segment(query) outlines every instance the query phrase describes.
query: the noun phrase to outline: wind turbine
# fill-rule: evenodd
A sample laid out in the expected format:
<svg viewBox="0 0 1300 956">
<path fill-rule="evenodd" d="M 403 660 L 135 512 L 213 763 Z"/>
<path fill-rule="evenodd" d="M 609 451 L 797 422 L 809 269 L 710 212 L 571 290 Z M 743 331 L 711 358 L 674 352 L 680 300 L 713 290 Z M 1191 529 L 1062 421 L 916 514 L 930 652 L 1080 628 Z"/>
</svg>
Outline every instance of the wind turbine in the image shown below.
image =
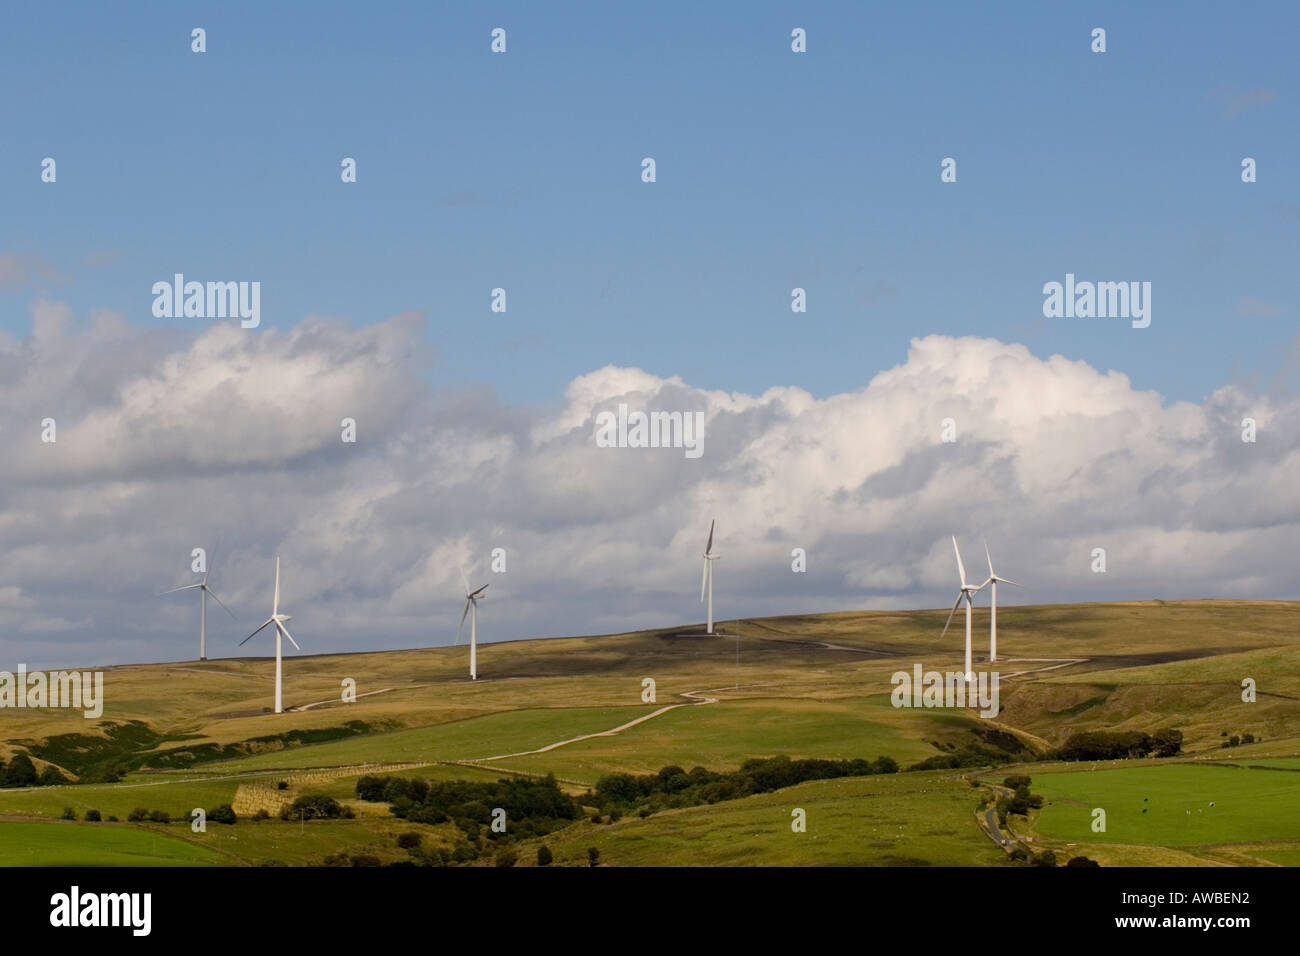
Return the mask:
<svg viewBox="0 0 1300 956">
<path fill-rule="evenodd" d="M 471 624 L 470 657 L 470 672 L 471 680 L 477 680 L 476 657 L 476 637 L 477 603 L 489 585 L 485 585 L 475 590 L 471 590 L 466 576 L 462 567 L 460 571 L 466 594 L 466 604 L 458 627 L 457 638 L 457 644 L 462 632 L 466 616 L 470 617 Z"/>
<path fill-rule="evenodd" d="M 206 660 L 206 601 L 209 594 L 238 623 L 238 620 L 230 610 L 217 596 L 207 584 L 208 572 L 205 571 L 203 579 L 200 583 L 171 589 L 162 593 L 167 594 L 198 588 L 201 592 L 200 641 L 200 651 L 199 660 Z"/>
<path fill-rule="evenodd" d="M 268 626 L 275 624 L 276 644 L 275 698 L 275 713 L 279 715 L 282 711 L 282 636 L 288 639 L 295 649 L 301 650 L 283 624 L 292 618 L 289 614 L 279 614 L 280 586 L 279 556 L 276 560 L 275 580 L 272 616 L 239 644 L 241 646 Z"/>
<path fill-rule="evenodd" d="M 710 530 L 703 558 L 703 574 L 700 601 L 704 601 L 707 588 L 707 623 L 706 634 L 713 634 L 713 585 L 712 564 L 720 555 L 712 552 L 712 548 L 716 518 L 711 523 Z"/>
<path fill-rule="evenodd" d="M 1016 582 L 997 576 L 994 571 L 986 540 L 985 542 L 986 556 L 988 562 L 989 576 L 982 586 L 990 586 L 991 592 L 990 647 L 989 657 L 991 662 L 996 662 L 997 642 L 997 584 L 1000 582 L 1020 587 Z"/>
<path fill-rule="evenodd" d="M 965 678 L 968 683 L 974 679 L 971 651 L 972 597 L 982 589 L 984 585 L 978 587 L 968 584 L 956 540 L 954 536 L 952 537 L 960 578 L 960 590 L 944 629 L 945 636 L 957 608 L 964 599 L 966 603 Z"/>
</svg>

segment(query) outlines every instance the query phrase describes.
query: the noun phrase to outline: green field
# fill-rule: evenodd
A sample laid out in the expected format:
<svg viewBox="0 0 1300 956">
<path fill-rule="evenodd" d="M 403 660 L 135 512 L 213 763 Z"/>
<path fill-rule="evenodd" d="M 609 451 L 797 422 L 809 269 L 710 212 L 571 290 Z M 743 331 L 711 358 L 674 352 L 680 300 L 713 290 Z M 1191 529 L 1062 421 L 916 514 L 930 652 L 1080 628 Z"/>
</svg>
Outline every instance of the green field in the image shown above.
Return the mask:
<svg viewBox="0 0 1300 956">
<path fill-rule="evenodd" d="M 535 773 L 553 772 L 561 776 L 593 783 L 601 774 L 613 772 L 651 773 L 668 764 L 735 770 L 745 759 L 777 755 L 843 759 L 889 755 L 902 763 L 913 763 L 934 754 L 934 748 L 919 739 L 927 725 L 952 716 L 925 711 L 901 711 L 865 700 L 825 702 L 771 699 L 762 701 L 732 701 L 700 706 L 685 706 L 612 737 L 598 737 L 576 743 L 558 751 L 501 761 L 498 766 Z M 916 736 L 908 737 L 900 727 L 909 728 Z"/>
<path fill-rule="evenodd" d="M 0 866 L 201 866 L 228 862 L 222 855 L 171 836 L 133 827 L 108 824 L 73 824 L 0 821 Z"/>
<path fill-rule="evenodd" d="M 1005 855 L 974 827 L 975 794 L 969 786 L 947 774 L 929 773 L 808 782 L 785 790 L 721 804 L 668 811 L 643 819 L 629 819 L 606 825 L 583 824 L 540 841 L 549 844 L 558 863 L 585 865 L 589 845 L 599 848 L 602 863 L 619 866 L 811 866 L 1008 866 Z M 798 807 L 806 812 L 806 833 L 792 832 L 792 811 Z M 526 863 L 535 859 L 535 852 L 520 854 Z"/>
<path fill-rule="evenodd" d="M 1172 766 L 1035 774 L 1032 789 L 1049 800 L 1036 823 L 1037 830 L 1048 837 L 1064 841 L 1158 845 L 1176 847 L 1218 843 L 1275 840 L 1300 840 L 1300 774 L 1228 767 L 1178 764 Z M 1106 833 L 1093 833 L 1091 828 L 1093 807 L 1106 810 Z"/>
<path fill-rule="evenodd" d="M 468 760 L 541 748 L 555 741 L 598 732 L 626 723 L 654 710 L 652 706 L 639 707 L 517 710 L 412 730 L 398 731 L 297 748 L 207 765 L 214 773 L 228 774 L 273 769 L 352 766 L 380 759 L 391 762 Z"/>
</svg>

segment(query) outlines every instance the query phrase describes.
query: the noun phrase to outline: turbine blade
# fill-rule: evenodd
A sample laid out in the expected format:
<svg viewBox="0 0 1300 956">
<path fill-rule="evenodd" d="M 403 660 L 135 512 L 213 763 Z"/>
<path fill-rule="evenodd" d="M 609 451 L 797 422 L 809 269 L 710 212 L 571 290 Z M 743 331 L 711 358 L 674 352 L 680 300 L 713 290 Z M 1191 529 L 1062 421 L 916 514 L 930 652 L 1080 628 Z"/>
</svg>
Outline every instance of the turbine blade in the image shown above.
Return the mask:
<svg viewBox="0 0 1300 956">
<path fill-rule="evenodd" d="M 273 604 L 273 618 L 278 612 L 278 607 L 280 596 L 280 563 L 278 554 L 276 558 L 275 581 Z"/>
<path fill-rule="evenodd" d="M 233 613 L 219 598 L 215 592 L 210 588 L 206 588 L 207 592 L 232 618 L 234 620 L 238 621 L 238 618 Z"/>
<path fill-rule="evenodd" d="M 464 567 L 458 565 L 458 568 L 464 587 L 467 598 L 470 594 L 470 588 L 467 577 L 463 568 Z"/>
<path fill-rule="evenodd" d="M 955 536 L 952 537 L 956 559 L 959 570 L 961 584 L 964 588 L 966 585 L 966 577 L 964 567 L 957 544 Z"/>
<path fill-rule="evenodd" d="M 709 567 L 709 562 L 707 558 L 705 558 L 703 564 L 701 590 L 700 601 L 703 602 L 705 597 L 705 591 L 708 577 Z"/>
<path fill-rule="evenodd" d="M 168 594 L 186 590 L 198 588 L 202 586 L 201 584 L 196 584 L 174 588 L 160 593 L 158 596 L 162 596 Z"/>
<path fill-rule="evenodd" d="M 706 554 L 711 552 L 714 534 L 714 528 L 716 523 L 716 519 L 711 521 L 710 530 L 706 547 Z"/>
<path fill-rule="evenodd" d="M 1005 578 L 998 577 L 994 579 L 1000 583 L 1004 583 L 1019 587 L 1023 587 L 1023 585 Z"/>
<path fill-rule="evenodd" d="M 279 622 L 275 622 L 277 628 L 289 641 L 293 645 L 295 649 L 301 650 L 300 646 L 296 644 L 296 642 L 292 637 L 284 626 Z"/>
<path fill-rule="evenodd" d="M 948 618 L 941 638 L 945 636 L 957 608 L 960 604 L 964 592 L 959 592 L 956 602 L 955 602 Z"/>
<path fill-rule="evenodd" d="M 275 623 L 273 618 L 268 620 L 260 626 L 251 634 L 242 641 L 241 641 L 239 646 L 242 646 L 268 626 Z"/>
<path fill-rule="evenodd" d="M 482 594 L 490 585 L 484 585 L 471 593 L 466 596 L 473 598 L 476 598 Z"/>
<path fill-rule="evenodd" d="M 463 625 L 471 607 L 472 599 L 467 599 L 467 601 L 458 626 L 456 642 L 458 644 L 463 631 Z"/>
<path fill-rule="evenodd" d="M 996 576 L 992 565 L 990 552 L 987 543 L 985 539 L 984 543 L 989 571 L 989 576 L 990 580 L 994 579 Z"/>
</svg>

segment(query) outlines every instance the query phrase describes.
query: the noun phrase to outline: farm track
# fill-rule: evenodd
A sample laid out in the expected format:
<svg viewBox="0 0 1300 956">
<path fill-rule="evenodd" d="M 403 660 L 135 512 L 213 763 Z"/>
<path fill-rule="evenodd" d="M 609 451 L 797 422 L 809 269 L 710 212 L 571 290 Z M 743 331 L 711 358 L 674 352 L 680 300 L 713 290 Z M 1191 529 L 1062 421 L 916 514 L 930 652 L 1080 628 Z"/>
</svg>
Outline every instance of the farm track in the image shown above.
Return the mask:
<svg viewBox="0 0 1300 956">
<path fill-rule="evenodd" d="M 670 704 L 650 713 L 605 731 L 582 735 L 549 744 L 534 750 L 472 759 L 464 762 L 474 764 L 544 753 L 566 745 L 589 739 L 612 736 L 680 707 L 704 705 L 718 702 L 718 698 L 704 696 L 705 692 L 690 691 L 678 695 L 690 699 L 692 704 Z"/>
</svg>

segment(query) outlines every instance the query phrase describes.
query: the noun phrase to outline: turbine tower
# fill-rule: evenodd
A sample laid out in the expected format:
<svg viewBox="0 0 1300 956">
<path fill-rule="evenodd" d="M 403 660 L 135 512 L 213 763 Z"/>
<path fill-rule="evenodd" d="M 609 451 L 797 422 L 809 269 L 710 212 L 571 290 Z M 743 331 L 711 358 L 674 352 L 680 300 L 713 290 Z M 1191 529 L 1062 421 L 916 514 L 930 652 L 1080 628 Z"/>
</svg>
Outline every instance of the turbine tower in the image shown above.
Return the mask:
<svg viewBox="0 0 1300 956">
<path fill-rule="evenodd" d="M 275 700 L 275 713 L 280 714 L 282 710 L 282 637 L 288 639 L 295 649 L 301 650 L 283 624 L 291 619 L 290 615 L 279 613 L 280 583 L 279 556 L 276 556 L 276 566 L 272 616 L 239 644 L 242 646 L 268 626 L 274 624 L 276 637 Z"/>
<path fill-rule="evenodd" d="M 974 679 L 972 664 L 971 639 L 972 621 L 972 596 L 982 590 L 983 584 L 978 587 L 968 584 L 956 540 L 954 536 L 952 537 L 960 579 L 960 589 L 958 595 L 945 626 L 943 634 L 945 635 L 958 606 L 965 600 L 966 606 L 966 620 L 965 663 L 964 676 L 968 683 Z"/>
<path fill-rule="evenodd" d="M 989 660 L 994 664 L 997 660 L 997 586 L 999 582 L 1021 587 L 1016 582 L 997 576 L 994 570 L 986 541 L 985 540 L 986 557 L 988 562 L 989 576 L 984 585 L 990 586 L 991 594 L 990 641 Z"/>
<path fill-rule="evenodd" d="M 476 655 L 476 637 L 477 603 L 489 585 L 485 585 L 475 590 L 471 590 L 466 576 L 462 567 L 460 571 L 466 594 L 466 603 L 458 629 L 456 642 L 459 642 L 466 616 L 470 616 L 471 626 L 470 655 L 470 674 L 471 680 L 477 680 Z"/>
<path fill-rule="evenodd" d="M 174 588 L 164 592 L 163 595 L 191 589 L 199 589 L 201 593 L 200 606 L 201 610 L 200 619 L 200 661 L 206 660 L 206 601 L 209 594 L 231 616 L 233 620 L 238 620 L 230 610 L 207 584 L 208 572 L 205 571 L 202 581 L 196 584 Z"/>
<path fill-rule="evenodd" d="M 710 529 L 703 558 L 703 570 L 701 594 L 700 600 L 704 602 L 707 590 L 707 622 L 706 633 L 713 635 L 713 585 L 712 564 L 720 555 L 712 551 L 715 522 L 715 518 L 711 523 Z"/>
</svg>

